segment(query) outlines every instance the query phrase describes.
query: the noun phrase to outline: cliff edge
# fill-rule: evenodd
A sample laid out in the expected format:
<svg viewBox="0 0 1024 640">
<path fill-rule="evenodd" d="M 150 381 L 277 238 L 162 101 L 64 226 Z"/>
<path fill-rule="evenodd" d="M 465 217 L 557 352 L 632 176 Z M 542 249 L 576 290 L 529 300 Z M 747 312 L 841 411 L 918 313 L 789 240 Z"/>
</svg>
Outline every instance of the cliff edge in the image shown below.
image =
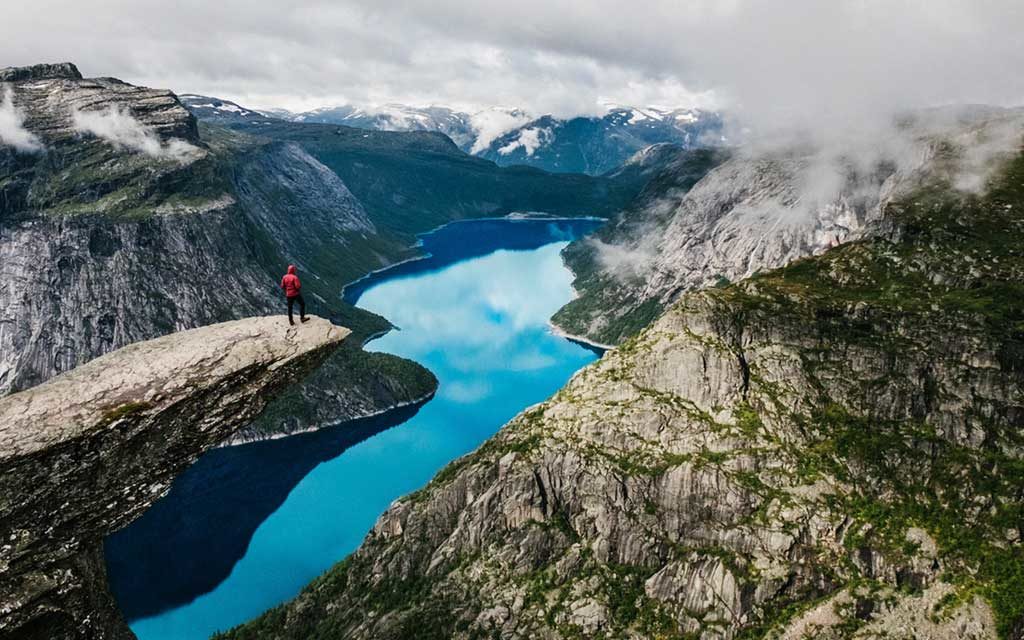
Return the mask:
<svg viewBox="0 0 1024 640">
<path fill-rule="evenodd" d="M 28 390 L 0 399 L 0 573 L 0 637 L 35 638 L 132 638 L 107 589 L 101 544 L 105 536 L 130 522 L 166 492 L 173 478 L 200 455 L 251 422 L 274 396 L 318 366 L 350 333 L 318 317 L 308 323 L 290 327 L 283 316 L 242 319 L 173 334 L 122 348 Z"/>
</svg>

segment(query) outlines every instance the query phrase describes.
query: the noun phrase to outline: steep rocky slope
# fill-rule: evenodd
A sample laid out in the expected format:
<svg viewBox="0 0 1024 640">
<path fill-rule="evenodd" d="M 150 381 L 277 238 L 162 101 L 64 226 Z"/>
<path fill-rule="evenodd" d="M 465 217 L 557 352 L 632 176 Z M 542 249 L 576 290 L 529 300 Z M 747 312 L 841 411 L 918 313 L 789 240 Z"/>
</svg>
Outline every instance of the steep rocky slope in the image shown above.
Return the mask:
<svg viewBox="0 0 1024 640">
<path fill-rule="evenodd" d="M 604 345 L 614 344 L 624 336 L 641 328 L 658 316 L 663 309 L 661 304 L 638 299 L 636 289 L 646 274 L 646 261 L 650 259 L 651 247 L 656 244 L 672 220 L 675 210 L 667 203 L 680 200 L 715 167 L 728 159 L 729 151 L 705 149 L 688 150 L 668 145 L 656 145 L 639 152 L 617 172 L 647 177 L 645 186 L 630 206 L 614 215 L 607 224 L 585 241 L 574 241 L 563 252 L 563 258 L 574 274 L 574 288 L 579 295 L 555 314 L 553 322 L 570 333 Z"/>
<path fill-rule="evenodd" d="M 171 480 L 201 454 L 250 422 L 276 394 L 317 367 L 350 332 L 319 318 L 291 329 L 280 315 L 213 325 L 131 345 L 90 362 L 34 388 L 0 399 L 0 617 L 0 637 L 25 639 L 90 638 L 132 638 L 107 589 L 101 545 L 104 537 L 136 518 L 169 488 Z"/>
<path fill-rule="evenodd" d="M 756 638 L 984 638 L 1024 636 L 1024 258 L 1024 155 L 1017 155 L 980 196 L 957 192 L 958 149 L 938 150 L 927 179 L 881 208 L 877 234 L 732 284 L 685 294 L 652 325 L 579 374 L 549 401 L 525 411 L 480 449 L 448 466 L 424 489 L 392 505 L 355 554 L 310 585 L 297 599 L 232 632 L 227 638 Z"/>
<path fill-rule="evenodd" d="M 72 64 L 2 70 L 0 88 L 39 147 L 31 150 L 0 143 L 0 347 L 0 394 L 24 389 L 118 347 L 181 329 L 282 309 L 276 283 L 288 263 L 298 264 L 304 276 L 306 296 L 314 311 L 353 327 L 360 341 L 389 327 L 385 320 L 353 308 L 339 300 L 343 284 L 408 253 L 406 240 L 382 234 L 340 178 L 296 144 L 264 140 L 198 124 L 170 92 L 136 87 L 111 79 L 83 79 Z M 418 398 L 434 385 L 433 377 L 419 365 L 388 356 L 359 357 L 355 345 L 334 356 L 318 380 L 324 386 L 355 377 L 362 386 L 334 385 L 354 393 L 324 397 L 301 393 L 289 403 L 309 419 L 302 428 L 357 417 Z M 315 403 L 319 413 L 302 411 Z M 99 121 L 82 120 L 83 112 Z"/>
<path fill-rule="evenodd" d="M 735 281 L 761 271 L 782 266 L 800 257 L 818 254 L 838 244 L 863 238 L 877 231 L 884 205 L 895 196 L 911 190 L 935 170 L 936 156 L 949 146 L 960 150 L 961 180 L 976 181 L 986 173 L 985 159 L 998 147 L 1019 139 L 1024 131 L 1024 113 L 1020 110 L 958 109 L 913 114 L 876 149 L 855 148 L 847 154 L 812 145 L 741 149 L 694 184 L 692 162 L 670 164 L 659 177 L 651 180 L 641 197 L 594 241 L 577 242 L 566 250 L 566 260 L 578 277 L 575 285 L 581 296 L 557 314 L 554 321 L 571 333 L 611 345 L 640 329 L 684 291 Z"/>
<path fill-rule="evenodd" d="M 540 209 L 560 213 L 606 213 L 622 206 L 639 189 L 639 180 L 550 175 L 530 169 L 505 169 L 465 155 L 441 134 L 372 132 L 345 127 L 286 123 L 230 129 L 198 122 L 171 92 L 137 87 L 110 78 L 85 79 L 72 64 L 58 64 L 0 70 L 0 99 L 22 131 L 22 141 L 0 141 L 0 394 L 23 389 L 117 347 L 179 329 L 278 310 L 282 305 L 276 284 L 287 265 L 294 262 L 303 274 L 306 297 L 314 311 L 351 327 L 360 341 L 390 328 L 386 320 L 354 308 L 339 299 L 343 286 L 373 270 L 416 255 L 415 234 L 455 219 Z M 326 368 L 275 411 L 252 433 L 299 429 L 357 417 L 428 396 L 436 381 L 420 366 L 386 355 L 365 357 L 352 348 L 333 356 Z"/>
<path fill-rule="evenodd" d="M 434 132 L 396 132 L 368 130 L 336 125 L 276 122 L 263 125 L 241 123 L 230 125 L 233 130 L 276 141 L 295 143 L 339 176 L 358 199 L 379 229 L 395 233 L 409 244 L 415 241 L 415 235 L 458 219 L 501 216 L 516 212 L 542 212 L 567 216 L 608 215 L 626 205 L 644 185 L 644 179 L 633 176 L 602 177 L 568 174 L 552 174 L 529 167 L 499 167 L 495 163 L 465 154 L 447 136 Z"/>
</svg>

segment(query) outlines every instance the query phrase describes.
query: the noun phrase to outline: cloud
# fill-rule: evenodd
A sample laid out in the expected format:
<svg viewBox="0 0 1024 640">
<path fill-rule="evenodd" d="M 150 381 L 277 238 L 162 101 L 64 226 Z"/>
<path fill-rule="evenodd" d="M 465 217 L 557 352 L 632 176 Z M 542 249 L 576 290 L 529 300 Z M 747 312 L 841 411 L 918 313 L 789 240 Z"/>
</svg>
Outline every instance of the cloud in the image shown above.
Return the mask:
<svg viewBox="0 0 1024 640">
<path fill-rule="evenodd" d="M 685 192 L 673 189 L 652 202 L 644 203 L 645 215 L 636 217 L 640 222 L 633 221 L 632 216 L 625 218 L 616 235 L 616 243 L 606 243 L 595 236 L 591 236 L 585 240 L 594 250 L 594 255 L 604 271 L 624 283 L 634 283 L 646 277 L 654 266 L 659 255 L 664 227 L 662 221 L 670 219 L 685 196 Z"/>
<path fill-rule="evenodd" d="M 129 149 L 157 159 L 168 159 L 184 164 L 196 159 L 202 153 L 198 148 L 183 140 L 171 139 L 163 143 L 153 130 L 139 122 L 127 111 L 112 105 L 101 111 L 83 111 L 77 110 L 72 113 L 73 125 L 76 131 L 94 135 L 119 149 Z"/>
<path fill-rule="evenodd" d="M 1024 9 L 1019 0 L 667 0 L 649 0 L 627 6 L 616 0 L 519 0 L 510 3 L 463 0 L 298 0 L 286 10 L 271 0 L 221 0 L 215 3 L 187 2 L 188 10 L 162 0 L 110 0 L 100 3 L 71 0 L 41 0 L 7 6 L 0 58 L 11 64 L 73 58 L 87 74 L 118 76 L 132 82 L 237 99 L 244 104 L 304 109 L 332 103 L 382 104 L 392 102 L 478 107 L 507 103 L 533 112 L 563 115 L 600 111 L 602 99 L 624 104 L 721 104 L 761 127 L 806 116 L 838 122 L 870 112 L 953 102 L 1024 103 L 1024 48 L 1018 44 Z"/>
<path fill-rule="evenodd" d="M 13 102 L 13 95 L 10 88 L 5 88 L 0 105 L 0 145 L 12 146 L 16 151 L 27 152 L 37 152 L 43 150 L 44 146 L 38 137 L 24 127 L 24 119 L 23 115 Z"/>
</svg>

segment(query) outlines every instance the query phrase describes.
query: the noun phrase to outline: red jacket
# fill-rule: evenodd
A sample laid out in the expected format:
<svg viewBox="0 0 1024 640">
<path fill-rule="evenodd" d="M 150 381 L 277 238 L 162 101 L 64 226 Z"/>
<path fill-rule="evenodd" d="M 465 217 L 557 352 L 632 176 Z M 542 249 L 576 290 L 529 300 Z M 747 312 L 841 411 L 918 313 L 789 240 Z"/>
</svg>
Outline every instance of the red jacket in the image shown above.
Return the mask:
<svg viewBox="0 0 1024 640">
<path fill-rule="evenodd" d="M 282 277 L 281 288 L 284 289 L 286 297 L 290 298 L 298 296 L 300 294 L 301 284 L 296 272 L 296 267 L 293 265 L 289 265 L 286 275 Z"/>
</svg>

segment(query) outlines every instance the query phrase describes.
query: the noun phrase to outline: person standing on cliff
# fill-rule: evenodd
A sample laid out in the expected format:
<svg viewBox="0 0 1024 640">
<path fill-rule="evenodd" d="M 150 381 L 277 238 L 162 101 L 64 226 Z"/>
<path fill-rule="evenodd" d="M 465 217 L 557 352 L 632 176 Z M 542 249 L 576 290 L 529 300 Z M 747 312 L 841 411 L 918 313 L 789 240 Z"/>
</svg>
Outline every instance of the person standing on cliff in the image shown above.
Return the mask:
<svg viewBox="0 0 1024 640">
<path fill-rule="evenodd" d="M 296 274 L 296 267 L 293 265 L 289 265 L 286 272 L 281 281 L 281 287 L 284 291 L 286 297 L 287 303 L 289 322 L 292 326 L 295 324 L 293 318 L 293 308 L 295 303 L 298 302 L 301 322 L 306 322 L 310 319 L 305 315 L 305 303 L 301 293 L 301 283 L 299 278 Z"/>
</svg>

